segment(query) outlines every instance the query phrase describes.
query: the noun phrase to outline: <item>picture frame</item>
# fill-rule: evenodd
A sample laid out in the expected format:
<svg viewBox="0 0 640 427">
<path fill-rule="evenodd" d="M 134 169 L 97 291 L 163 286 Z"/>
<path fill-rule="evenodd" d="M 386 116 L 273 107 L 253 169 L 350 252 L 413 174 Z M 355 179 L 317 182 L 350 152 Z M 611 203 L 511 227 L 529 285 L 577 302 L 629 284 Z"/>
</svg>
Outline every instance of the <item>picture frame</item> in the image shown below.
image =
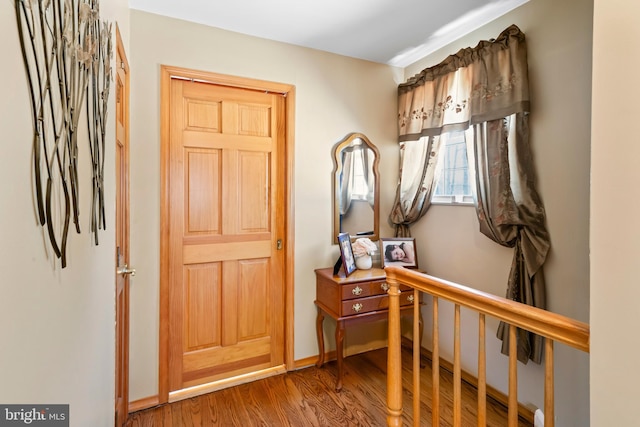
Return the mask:
<svg viewBox="0 0 640 427">
<path fill-rule="evenodd" d="M 343 269 L 345 276 L 348 276 L 356 270 L 355 259 L 351 245 L 351 241 L 349 233 L 338 233 L 338 239 L 340 250 Z"/>
<path fill-rule="evenodd" d="M 418 261 L 416 243 L 415 238 L 381 238 L 381 259 L 383 267 L 394 265 L 395 266 L 401 266 L 412 269 L 418 269 Z"/>
</svg>

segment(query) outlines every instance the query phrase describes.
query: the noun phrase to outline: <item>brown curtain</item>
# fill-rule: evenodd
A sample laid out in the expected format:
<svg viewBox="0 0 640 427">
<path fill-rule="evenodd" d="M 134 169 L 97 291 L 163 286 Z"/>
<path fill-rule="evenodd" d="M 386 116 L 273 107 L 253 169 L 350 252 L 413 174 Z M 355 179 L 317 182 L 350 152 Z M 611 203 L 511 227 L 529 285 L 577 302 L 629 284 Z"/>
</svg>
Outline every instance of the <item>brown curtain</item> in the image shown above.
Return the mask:
<svg viewBox="0 0 640 427">
<path fill-rule="evenodd" d="M 515 248 L 507 287 L 507 298 L 540 308 L 546 308 L 544 275 L 542 267 L 550 247 L 549 235 L 546 229 L 544 208 L 535 186 L 535 174 L 529 144 L 528 113 L 517 113 L 508 117 L 475 125 L 473 129 L 473 141 L 469 157 L 470 166 L 475 170 L 476 184 L 474 199 L 481 232 L 501 245 Z M 518 329 L 518 360 L 526 364 L 529 359 L 539 364 L 542 360 L 543 342 L 541 337 Z M 508 329 L 501 322 L 497 336 L 503 340 L 502 352 L 508 354 Z"/>
<path fill-rule="evenodd" d="M 523 33 L 514 25 L 502 32 L 495 41 L 482 41 L 474 48 L 462 49 L 436 66 L 428 68 L 399 86 L 398 116 L 399 134 L 399 141 L 418 140 L 421 136 L 439 135 L 444 132 L 455 130 L 465 130 L 471 125 L 502 118 L 514 113 L 529 110 L 529 97 L 525 39 Z"/>
<path fill-rule="evenodd" d="M 408 163 L 407 147 L 420 141 L 436 141 L 443 132 L 466 130 L 470 167 L 477 177 L 474 199 L 481 232 L 499 244 L 514 248 L 514 257 L 508 281 L 507 298 L 545 309 L 544 283 L 542 266 L 549 250 L 549 236 L 546 229 L 544 209 L 535 187 L 535 179 L 528 138 L 528 123 L 529 99 L 526 44 L 524 34 L 513 24 L 492 41 L 482 41 L 474 48 L 463 49 L 434 67 L 428 68 L 399 86 L 398 118 L 401 165 L 400 181 L 390 219 L 396 226 L 396 234 L 403 233 L 408 234 L 408 226 L 419 219 L 428 210 L 439 144 L 426 142 L 421 163 L 424 167 L 418 176 L 410 177 L 405 169 Z M 541 339 L 524 331 L 519 331 L 518 357 L 524 364 L 529 360 L 541 363 Z M 501 324 L 497 335 L 503 340 L 503 352 L 507 347 L 505 329 Z M 417 189 L 415 182 L 419 182 L 423 185 Z"/>
<path fill-rule="evenodd" d="M 434 184 L 435 171 L 439 148 L 439 135 L 444 132 L 468 129 L 471 125 L 504 117 L 517 111 L 526 111 L 529 107 L 526 55 L 524 44 L 524 34 L 515 26 L 510 26 L 494 41 L 482 41 L 474 48 L 462 49 L 436 66 L 428 68 L 398 87 L 398 122 L 400 150 L 400 174 L 395 200 L 388 220 L 395 226 L 395 236 L 410 237 L 410 225 L 420 219 L 428 211 Z M 420 164 L 416 169 L 414 155 L 421 155 Z"/>
</svg>

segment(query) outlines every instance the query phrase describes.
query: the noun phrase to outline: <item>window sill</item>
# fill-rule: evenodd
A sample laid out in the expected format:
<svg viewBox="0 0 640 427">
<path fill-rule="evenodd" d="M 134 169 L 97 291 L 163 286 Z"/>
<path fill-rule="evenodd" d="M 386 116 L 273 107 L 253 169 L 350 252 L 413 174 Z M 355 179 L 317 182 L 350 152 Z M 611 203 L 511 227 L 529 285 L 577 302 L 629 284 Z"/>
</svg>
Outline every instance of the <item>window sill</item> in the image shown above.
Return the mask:
<svg viewBox="0 0 640 427">
<path fill-rule="evenodd" d="M 431 205 L 434 206 L 457 206 L 472 207 L 476 206 L 472 203 L 468 203 L 446 202 L 432 202 Z"/>
<path fill-rule="evenodd" d="M 431 200 L 432 205 L 440 205 L 461 206 L 474 206 L 473 198 L 470 196 L 434 196 Z"/>
</svg>

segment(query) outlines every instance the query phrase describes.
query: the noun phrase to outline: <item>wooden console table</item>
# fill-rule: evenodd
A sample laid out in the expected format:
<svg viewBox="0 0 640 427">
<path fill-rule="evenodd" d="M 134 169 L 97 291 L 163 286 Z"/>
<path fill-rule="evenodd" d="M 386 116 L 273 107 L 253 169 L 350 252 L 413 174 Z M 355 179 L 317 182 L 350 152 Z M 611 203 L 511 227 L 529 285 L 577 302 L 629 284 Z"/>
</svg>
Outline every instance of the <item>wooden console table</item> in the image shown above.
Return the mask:
<svg viewBox="0 0 640 427">
<path fill-rule="evenodd" d="M 318 367 L 323 366 L 325 356 L 324 345 L 323 322 L 326 314 L 337 321 L 335 335 L 338 371 L 336 383 L 336 391 L 341 390 L 343 374 L 343 343 L 346 324 L 374 321 L 388 318 L 388 301 L 386 277 L 383 269 L 377 268 L 366 270 L 357 270 L 348 277 L 344 277 L 344 272 L 340 271 L 339 275 L 333 276 L 333 268 L 315 269 L 316 277 L 316 299 L 317 313 L 316 328 L 319 351 Z M 406 286 L 400 286 L 402 292 L 400 299 L 401 311 L 413 309 L 414 294 L 411 288 Z M 420 340 L 422 339 L 423 323 L 420 314 Z"/>
</svg>

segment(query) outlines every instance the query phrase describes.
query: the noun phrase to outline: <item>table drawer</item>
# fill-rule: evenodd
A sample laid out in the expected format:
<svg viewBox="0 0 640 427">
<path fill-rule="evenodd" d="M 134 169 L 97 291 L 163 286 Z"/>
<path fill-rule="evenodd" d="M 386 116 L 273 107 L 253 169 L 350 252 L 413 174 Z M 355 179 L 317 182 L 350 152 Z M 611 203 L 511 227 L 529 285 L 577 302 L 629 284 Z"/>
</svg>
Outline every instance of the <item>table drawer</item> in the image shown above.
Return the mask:
<svg viewBox="0 0 640 427">
<path fill-rule="evenodd" d="M 384 280 L 379 280 L 381 281 L 355 283 L 342 286 L 342 301 L 347 300 L 372 296 L 377 295 L 386 295 L 388 288 L 388 286 Z"/>
<path fill-rule="evenodd" d="M 352 299 L 347 301 L 343 301 L 342 306 L 342 316 L 347 316 L 361 314 L 375 311 L 388 309 L 389 305 L 389 299 L 388 295 L 384 294 L 383 295 L 379 295 L 362 298 Z M 403 306 L 412 304 L 414 300 L 413 292 L 403 292 L 400 296 L 400 305 Z"/>
<path fill-rule="evenodd" d="M 358 298 L 362 298 L 377 295 L 386 295 L 389 288 L 387 283 L 383 280 L 380 281 L 350 284 L 342 286 L 342 300 L 344 301 Z M 404 292 L 411 289 L 409 286 L 401 285 L 400 290 Z"/>
</svg>

